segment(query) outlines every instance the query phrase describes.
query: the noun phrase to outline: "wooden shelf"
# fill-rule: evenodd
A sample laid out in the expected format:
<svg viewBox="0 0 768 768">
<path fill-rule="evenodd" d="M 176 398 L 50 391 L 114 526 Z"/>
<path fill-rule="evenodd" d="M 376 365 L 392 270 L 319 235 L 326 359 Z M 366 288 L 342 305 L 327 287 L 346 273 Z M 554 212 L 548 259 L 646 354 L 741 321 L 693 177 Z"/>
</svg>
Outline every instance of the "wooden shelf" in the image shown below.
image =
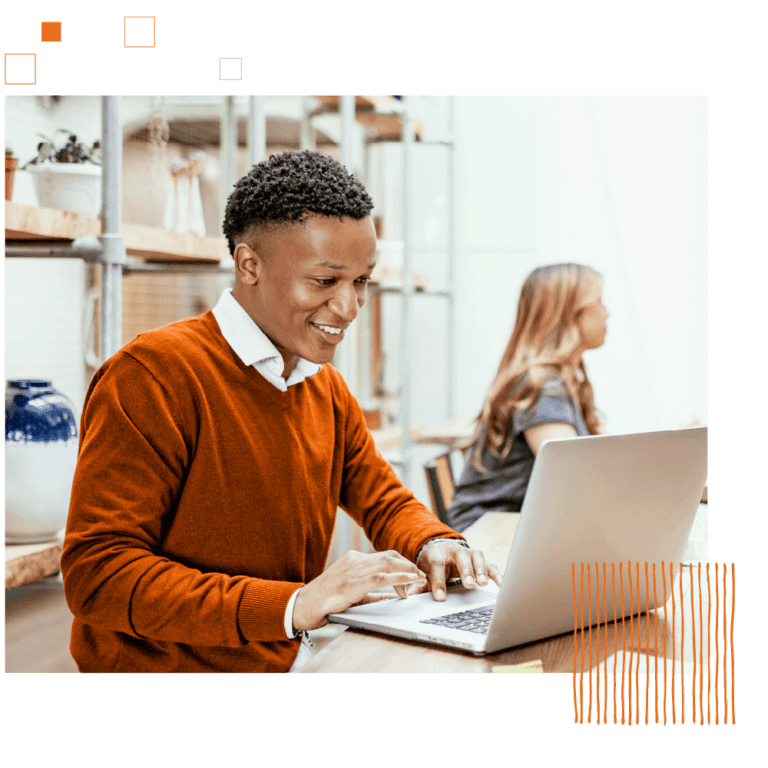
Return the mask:
<svg viewBox="0 0 768 768">
<path fill-rule="evenodd" d="M 456 420 L 452 420 L 432 427 L 426 427 L 419 425 L 413 425 L 411 432 L 411 442 L 423 444 L 441 444 L 453 449 L 457 445 L 471 438 L 474 431 L 474 422 L 468 422 Z M 400 446 L 401 438 L 401 431 L 399 427 L 392 427 L 382 429 L 370 430 L 379 451 L 394 449 Z"/>
<path fill-rule="evenodd" d="M 204 238 L 189 234 L 180 234 L 159 228 L 123 222 L 122 229 L 128 255 L 145 261 L 187 263 L 217 263 L 224 259 L 229 260 L 230 255 L 224 238 Z M 101 232 L 100 220 L 86 218 L 70 212 L 6 202 L 5 234 L 6 240 L 45 241 L 49 240 L 68 241 L 87 236 L 98 236 Z M 378 264 L 371 278 L 373 283 L 396 282 L 402 280 L 402 270 L 385 267 Z M 416 291 L 425 289 L 428 282 L 427 276 L 421 273 L 413 273 L 413 280 Z"/>
<path fill-rule="evenodd" d="M 177 262 L 217 262 L 229 256 L 225 238 L 204 238 L 189 234 L 180 234 L 162 229 L 123 222 L 122 229 L 128 255 L 148 261 Z M 6 202 L 5 207 L 5 240 L 63 240 L 68 241 L 87 236 L 97 236 L 101 234 L 101 222 L 97 219 L 89 219 L 70 212 Z"/>
<path fill-rule="evenodd" d="M 5 591 L 57 573 L 60 569 L 60 564 L 63 545 L 63 539 L 59 538 L 53 541 L 35 544 L 5 544 Z"/>
<path fill-rule="evenodd" d="M 394 268 L 386 267 L 377 264 L 373 271 L 370 283 L 378 285 L 383 283 L 396 282 L 402 282 L 402 270 Z M 417 291 L 425 290 L 428 284 L 428 277 L 422 273 L 413 273 L 412 278 L 414 286 Z"/>
<path fill-rule="evenodd" d="M 423 443 L 430 443 L 441 444 L 453 449 L 471 439 L 474 433 L 475 425 L 475 421 L 450 420 L 441 424 L 428 428 L 422 429 L 417 437 L 414 438 L 414 442 Z"/>
<path fill-rule="evenodd" d="M 401 430 L 398 426 L 370 431 L 374 441 L 376 447 L 380 452 L 394 449 L 399 447 L 401 443 Z M 411 442 L 417 442 L 423 428 L 417 425 L 411 428 Z"/>
<path fill-rule="evenodd" d="M 400 140 L 402 136 L 402 129 L 403 123 L 402 116 L 398 113 L 401 109 L 400 102 L 392 96 L 355 96 L 356 119 L 373 137 L 383 140 Z M 319 102 L 324 111 L 334 111 L 340 109 L 340 96 L 314 96 Z M 422 127 L 420 123 L 413 121 L 414 139 L 419 140 L 422 134 Z"/>
</svg>

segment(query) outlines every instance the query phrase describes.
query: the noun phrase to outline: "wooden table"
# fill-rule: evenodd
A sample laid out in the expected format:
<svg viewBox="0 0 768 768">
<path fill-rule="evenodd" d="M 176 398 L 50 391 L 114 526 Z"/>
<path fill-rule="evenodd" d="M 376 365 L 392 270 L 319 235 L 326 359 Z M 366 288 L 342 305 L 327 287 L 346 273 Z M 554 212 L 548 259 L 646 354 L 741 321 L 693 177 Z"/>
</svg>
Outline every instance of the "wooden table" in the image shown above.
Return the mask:
<svg viewBox="0 0 768 768">
<path fill-rule="evenodd" d="M 380 635 L 362 630 L 348 628 L 324 648 L 299 671 L 308 672 L 491 672 L 494 667 L 540 661 L 544 672 L 574 673 L 575 651 L 577 672 L 581 669 L 581 632 L 576 648 L 572 632 L 481 657 L 476 657 L 466 653 Z M 598 632 L 601 647 L 613 654 L 615 646 L 621 654 L 622 642 L 627 656 L 631 652 L 639 659 L 644 672 L 648 656 L 652 675 L 655 655 L 661 661 L 666 646 L 666 658 L 672 659 L 672 627 L 665 619 L 665 611 L 660 609 L 633 619 L 631 629 L 629 619 L 583 631 L 584 670 L 591 668 L 586 651 L 589 644 L 592 650 L 592 669 L 597 667 Z M 487 513 L 463 533 L 470 544 L 484 552 L 488 561 L 504 569 L 519 519 L 519 513 Z M 685 641 L 684 658 L 687 663 L 693 662 L 690 574 L 686 568 L 683 619 L 685 623 Z M 680 614 L 679 583 L 678 579 L 676 583 L 677 616 L 677 663 L 680 664 Z M 697 636 L 696 655 L 707 658 L 707 644 Z M 699 610 L 699 594 L 695 577 L 693 595 L 697 622 Z M 702 609 L 706 621 L 708 606 L 706 586 L 702 590 Z M 601 650 L 601 668 L 605 666 L 605 653 Z M 697 635 L 706 634 L 700 631 L 697 624 Z"/>
<path fill-rule="evenodd" d="M 453 450 L 462 445 L 466 444 L 473 437 L 475 426 L 475 421 L 451 420 L 435 426 L 420 429 L 418 435 L 413 436 L 413 441 L 420 443 L 441 444 Z"/>
<path fill-rule="evenodd" d="M 63 537 L 48 542 L 33 544 L 5 544 L 5 587 L 6 591 L 59 572 L 63 543 Z"/>
</svg>

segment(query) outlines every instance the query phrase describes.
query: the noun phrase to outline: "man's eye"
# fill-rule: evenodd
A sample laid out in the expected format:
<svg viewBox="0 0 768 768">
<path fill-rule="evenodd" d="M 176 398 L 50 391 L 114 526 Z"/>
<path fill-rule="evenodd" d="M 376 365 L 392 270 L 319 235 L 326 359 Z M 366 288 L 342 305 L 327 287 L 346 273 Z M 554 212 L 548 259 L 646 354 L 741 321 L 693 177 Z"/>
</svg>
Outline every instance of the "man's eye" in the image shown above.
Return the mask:
<svg viewBox="0 0 768 768">
<path fill-rule="evenodd" d="M 331 285 L 335 282 L 335 278 L 318 278 L 317 281 L 320 285 L 325 286 Z"/>
<path fill-rule="evenodd" d="M 364 276 L 359 278 L 358 277 L 358 282 L 364 284 L 368 284 L 370 281 L 370 276 Z"/>
</svg>

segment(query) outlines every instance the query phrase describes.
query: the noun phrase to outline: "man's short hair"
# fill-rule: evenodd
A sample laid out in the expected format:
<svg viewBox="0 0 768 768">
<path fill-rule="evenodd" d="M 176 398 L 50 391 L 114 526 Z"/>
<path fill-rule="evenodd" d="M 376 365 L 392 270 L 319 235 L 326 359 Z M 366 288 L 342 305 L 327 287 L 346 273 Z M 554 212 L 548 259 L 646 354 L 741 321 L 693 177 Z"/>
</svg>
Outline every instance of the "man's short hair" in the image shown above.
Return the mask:
<svg viewBox="0 0 768 768">
<path fill-rule="evenodd" d="M 306 150 L 291 151 L 276 155 L 254 166 L 251 171 L 237 182 L 227 202 L 223 226 L 230 253 L 234 255 L 235 246 L 255 227 L 273 224 L 302 223 L 308 215 L 314 214 L 362 219 L 373 209 L 373 202 L 362 184 L 349 173 L 344 166 L 326 155 Z"/>
</svg>

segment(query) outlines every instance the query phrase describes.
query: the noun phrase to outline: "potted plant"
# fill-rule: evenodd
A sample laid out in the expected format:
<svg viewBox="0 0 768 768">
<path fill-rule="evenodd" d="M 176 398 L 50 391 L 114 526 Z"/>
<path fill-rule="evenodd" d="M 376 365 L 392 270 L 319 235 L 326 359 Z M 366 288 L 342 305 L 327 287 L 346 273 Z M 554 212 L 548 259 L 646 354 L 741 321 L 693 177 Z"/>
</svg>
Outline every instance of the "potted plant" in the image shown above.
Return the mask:
<svg viewBox="0 0 768 768">
<path fill-rule="evenodd" d="M 13 156 L 13 151 L 9 148 L 6 147 L 5 152 L 5 200 L 10 201 L 12 198 L 14 175 L 16 169 L 18 165 L 18 159 Z"/>
<path fill-rule="evenodd" d="M 98 139 L 90 148 L 78 141 L 76 134 L 64 129 L 59 129 L 56 133 L 64 133 L 67 137 L 66 143 L 58 148 L 52 138 L 39 134 L 44 140 L 37 145 L 38 155 L 21 168 L 32 173 L 36 195 L 40 206 L 69 211 L 91 218 L 97 217 L 101 207 L 101 148 Z"/>
</svg>

